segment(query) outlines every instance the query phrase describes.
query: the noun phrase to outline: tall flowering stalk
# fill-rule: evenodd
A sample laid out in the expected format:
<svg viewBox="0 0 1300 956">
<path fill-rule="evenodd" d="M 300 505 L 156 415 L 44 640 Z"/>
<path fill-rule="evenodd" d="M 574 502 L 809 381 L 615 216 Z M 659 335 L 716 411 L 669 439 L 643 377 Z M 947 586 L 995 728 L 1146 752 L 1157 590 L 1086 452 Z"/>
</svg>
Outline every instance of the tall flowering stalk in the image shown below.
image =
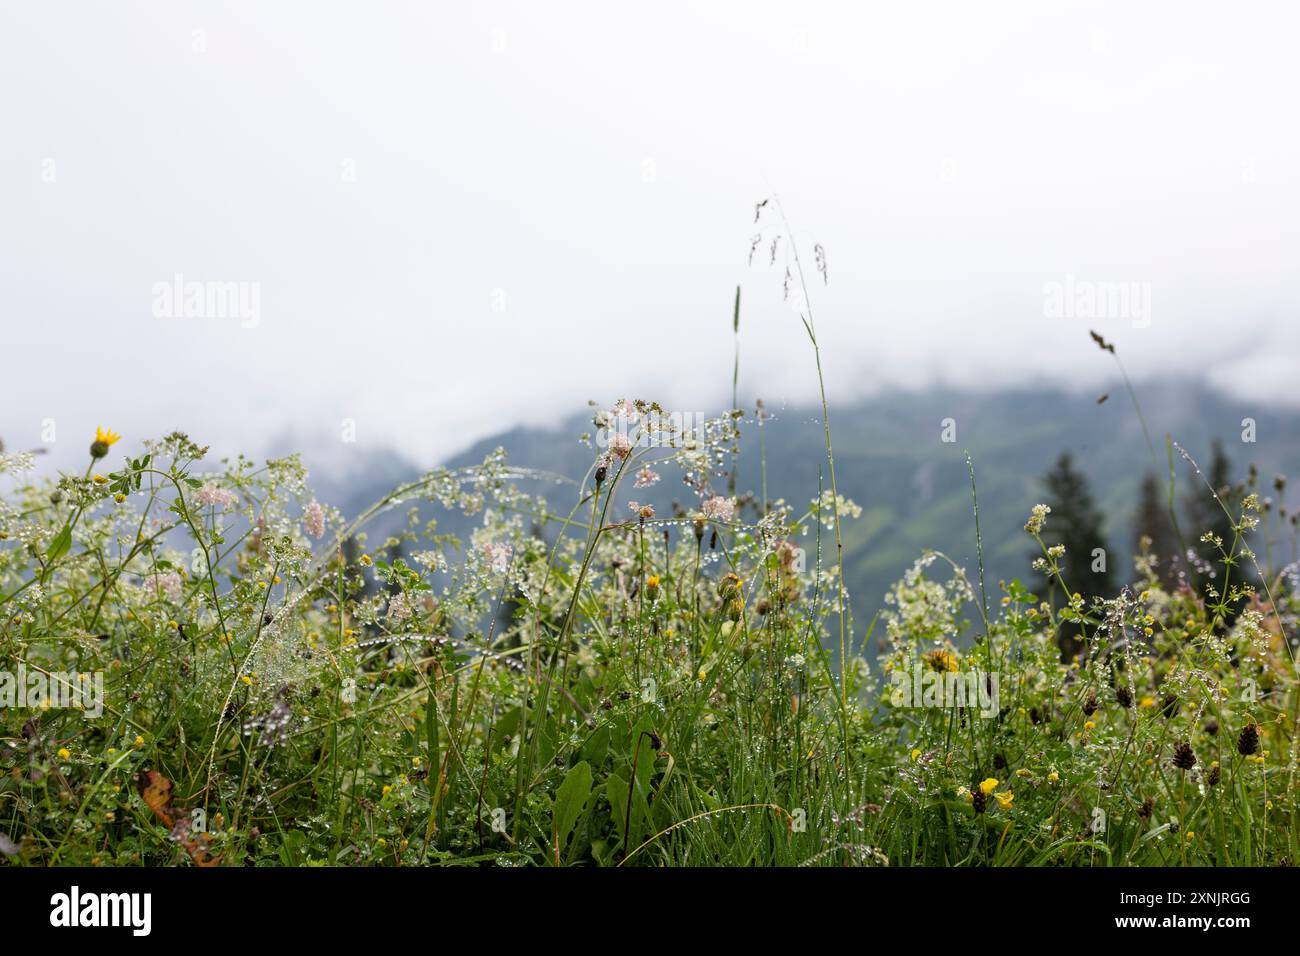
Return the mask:
<svg viewBox="0 0 1300 956">
<path fill-rule="evenodd" d="M 836 549 L 836 574 L 837 588 L 841 723 L 847 720 L 848 703 L 847 662 L 847 618 L 843 566 L 843 544 L 833 446 L 820 348 L 816 333 L 807 284 L 795 240 L 790 236 L 789 243 L 802 298 L 801 320 L 813 347 L 818 380 L 825 442 L 833 507 L 833 527 Z M 779 198 L 774 196 L 773 200 L 788 236 L 790 232 L 789 223 Z"/>
</svg>

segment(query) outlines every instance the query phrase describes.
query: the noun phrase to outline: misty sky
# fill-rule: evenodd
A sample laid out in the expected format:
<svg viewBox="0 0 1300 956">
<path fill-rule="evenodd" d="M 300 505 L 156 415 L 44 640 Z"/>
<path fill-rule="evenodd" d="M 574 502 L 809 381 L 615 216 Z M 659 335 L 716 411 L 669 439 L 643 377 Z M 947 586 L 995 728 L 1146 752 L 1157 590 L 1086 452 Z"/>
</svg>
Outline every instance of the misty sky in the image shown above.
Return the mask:
<svg viewBox="0 0 1300 956">
<path fill-rule="evenodd" d="M 830 284 L 812 294 L 832 398 L 939 382 L 986 387 L 1047 381 L 1090 389 L 1113 376 L 1113 366 L 1086 341 L 1089 327 L 1106 332 L 1136 376 L 1195 376 L 1255 400 L 1300 405 L 1300 135 L 1294 103 L 1300 80 L 1295 5 L 654 3 L 58 3 L 4 0 L 0 4 L 0 356 L 0 433 L 10 450 L 40 445 L 43 420 L 58 425 L 51 461 L 80 460 L 96 424 L 111 425 L 133 441 L 179 427 L 220 450 L 259 453 L 285 435 L 324 458 L 390 443 L 429 461 L 519 422 L 549 422 L 618 396 L 657 398 L 670 408 L 714 411 L 730 396 L 732 294 L 742 283 L 742 397 L 778 405 L 815 396 L 812 356 L 797 317 L 781 300 L 787 242 L 770 268 L 766 241 L 748 268 L 755 201 L 779 192 L 810 272 L 815 242 L 827 250 Z M 156 316 L 155 286 L 180 274 L 188 281 L 257 283 L 258 318 Z M 1045 283 L 1135 283 L 1150 296 L 1149 318 L 1047 315 Z M 356 421 L 357 445 L 339 445 L 342 420 Z"/>
</svg>

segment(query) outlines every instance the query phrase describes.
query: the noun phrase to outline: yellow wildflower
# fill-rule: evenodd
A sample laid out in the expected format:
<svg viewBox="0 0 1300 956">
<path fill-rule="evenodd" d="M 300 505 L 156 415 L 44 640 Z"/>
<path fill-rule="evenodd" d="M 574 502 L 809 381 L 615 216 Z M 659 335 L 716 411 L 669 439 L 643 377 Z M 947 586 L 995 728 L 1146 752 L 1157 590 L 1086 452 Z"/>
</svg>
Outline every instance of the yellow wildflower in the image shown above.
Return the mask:
<svg viewBox="0 0 1300 956">
<path fill-rule="evenodd" d="M 956 657 L 950 652 L 944 649 L 937 649 L 927 652 L 923 658 L 932 670 L 942 672 L 955 672 L 959 669 Z"/>
<path fill-rule="evenodd" d="M 97 427 L 95 439 L 90 448 L 91 455 L 95 458 L 102 458 L 107 455 L 110 447 L 122 437 L 110 429 L 104 429 Z"/>
</svg>

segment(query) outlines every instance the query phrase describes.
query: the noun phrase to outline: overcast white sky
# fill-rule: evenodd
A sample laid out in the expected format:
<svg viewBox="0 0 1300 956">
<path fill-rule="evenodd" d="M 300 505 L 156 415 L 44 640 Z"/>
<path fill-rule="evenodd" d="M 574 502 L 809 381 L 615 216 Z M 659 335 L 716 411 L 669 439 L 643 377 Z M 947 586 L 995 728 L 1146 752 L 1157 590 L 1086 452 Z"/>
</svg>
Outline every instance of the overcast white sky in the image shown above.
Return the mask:
<svg viewBox="0 0 1300 956">
<path fill-rule="evenodd" d="M 659 398 L 671 408 L 714 410 L 730 392 L 730 298 L 743 282 L 742 395 L 775 404 L 812 398 L 817 383 L 799 321 L 780 301 L 780 268 L 746 267 L 756 199 L 779 191 L 809 260 L 814 241 L 827 248 L 831 285 L 813 298 L 833 397 L 937 381 L 993 386 L 1047 379 L 1092 388 L 1113 371 L 1085 341 L 1089 326 L 1107 331 L 1136 375 L 1195 374 L 1256 398 L 1300 404 L 1300 128 L 1294 120 L 1300 77 L 1295 4 L 901 3 L 62 3 L 4 0 L 0 4 L 0 434 L 11 449 L 40 444 L 42 419 L 56 420 L 58 447 L 80 455 L 96 423 L 138 438 L 180 427 L 222 449 L 259 450 L 286 431 L 324 456 L 345 418 L 355 419 L 359 449 L 390 441 L 431 459 L 516 423 L 547 421 L 622 395 Z M 156 318 L 152 288 L 180 273 L 189 281 L 258 283 L 261 309 L 255 329 L 228 318 Z M 1044 282 L 1078 280 L 1150 283 L 1151 323 L 1045 316 Z"/>
</svg>

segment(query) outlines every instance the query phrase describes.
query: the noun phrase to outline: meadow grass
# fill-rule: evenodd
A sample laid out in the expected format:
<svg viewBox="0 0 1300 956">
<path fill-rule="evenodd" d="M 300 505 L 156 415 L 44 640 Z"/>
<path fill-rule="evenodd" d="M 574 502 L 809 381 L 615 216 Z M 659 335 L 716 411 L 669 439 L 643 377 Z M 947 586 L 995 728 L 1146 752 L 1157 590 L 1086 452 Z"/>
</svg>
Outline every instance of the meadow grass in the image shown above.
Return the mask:
<svg viewBox="0 0 1300 956">
<path fill-rule="evenodd" d="M 1297 859 L 1296 771 L 1299 704 L 1290 638 L 1298 610 L 1294 568 L 1263 568 L 1248 547 L 1264 506 L 1252 492 L 1230 514 L 1235 540 L 1217 542 L 1222 572 L 1201 588 L 1164 586 L 1155 554 L 1138 555 L 1136 576 L 1115 594 L 1083 594 L 1061 576 L 1061 552 L 1043 539 L 1052 514 L 1035 508 L 1024 530 L 1042 549 L 1039 567 L 1071 598 L 1055 607 L 1017 580 L 990 585 L 936 551 L 918 556 L 865 628 L 854 624 L 842 576 L 843 526 L 862 510 L 838 494 L 820 351 L 797 252 L 790 245 L 800 314 L 819 371 L 828 482 L 799 504 L 735 489 L 741 430 L 763 422 L 734 407 L 685 434 L 657 404 L 625 400 L 595 413 L 592 469 L 562 486 L 495 453 L 474 468 L 433 470 L 351 519 L 312 498 L 299 459 L 208 461 L 207 450 L 177 432 L 115 461 L 113 433 L 98 433 L 84 474 L 32 480 L 30 456 L 3 456 L 0 465 L 17 476 L 0 512 L 0 668 L 13 692 L 0 711 L 0 860 L 9 865 L 461 865 L 546 866 L 1277 865 Z M 686 482 L 693 503 L 670 515 L 627 500 L 666 477 Z M 476 519 L 466 541 L 440 531 L 435 514 L 452 510 Z M 64 706 L 57 680 L 96 682 L 105 693 Z M 1056 635 L 1063 626 L 1082 633 L 1083 652 L 1063 662 Z M 367 528 L 396 512 L 404 516 L 393 534 L 371 541 Z M 984 553 L 974 462 L 970 464 L 974 538 Z M 527 490 L 541 478 L 557 500 Z"/>
</svg>

